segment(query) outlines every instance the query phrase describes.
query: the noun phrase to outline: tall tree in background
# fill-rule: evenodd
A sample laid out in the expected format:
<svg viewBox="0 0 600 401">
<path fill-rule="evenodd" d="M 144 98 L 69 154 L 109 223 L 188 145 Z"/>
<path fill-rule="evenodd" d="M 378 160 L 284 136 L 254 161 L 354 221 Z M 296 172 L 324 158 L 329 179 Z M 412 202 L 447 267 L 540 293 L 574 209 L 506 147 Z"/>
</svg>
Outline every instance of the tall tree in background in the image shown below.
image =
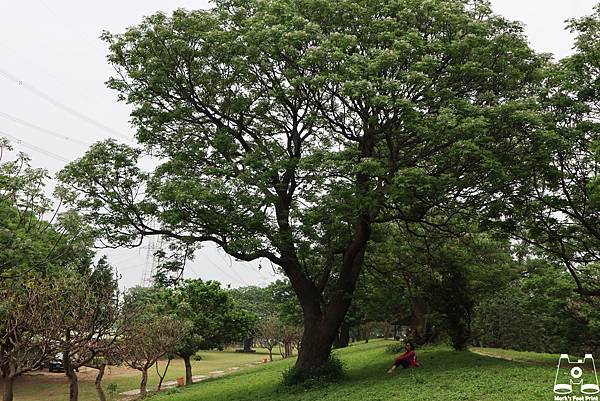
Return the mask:
<svg viewBox="0 0 600 401">
<path fill-rule="evenodd" d="M 179 342 L 175 349 L 175 353 L 181 357 L 184 361 L 186 373 L 186 385 L 192 384 L 192 369 L 191 358 L 198 350 L 205 349 L 222 348 L 228 343 L 242 340 L 246 337 L 254 324 L 255 319 L 253 315 L 245 313 L 234 304 L 229 293 L 221 288 L 219 283 L 215 281 L 204 281 L 198 280 L 186 280 L 175 288 L 172 300 L 173 311 L 176 316 L 190 323 L 190 328 Z"/>
<path fill-rule="evenodd" d="M 574 280 L 576 293 L 586 296 L 600 296 L 600 179 L 598 174 L 600 163 L 600 4 L 592 15 L 568 22 L 569 28 L 576 34 L 574 54 L 562 60 L 550 70 L 546 91 L 542 97 L 542 102 L 551 118 L 547 128 L 549 146 L 538 149 L 538 157 L 546 159 L 543 169 L 533 169 L 525 183 L 528 188 L 535 188 L 525 207 L 519 207 L 520 213 L 515 213 L 509 221 L 514 228 L 518 228 L 521 239 L 536 246 L 549 259 L 564 266 Z"/>
<path fill-rule="evenodd" d="M 75 204 L 105 236 L 110 246 L 133 246 L 149 235 L 162 235 L 181 242 L 190 253 L 203 242 L 212 241 L 236 259 L 247 261 L 263 258 L 280 267 L 295 290 L 303 310 L 304 332 L 296 367 L 310 374 L 327 362 L 333 341 L 349 308 L 374 224 L 396 220 L 429 222 L 438 209 L 480 219 L 485 211 L 497 218 L 505 206 L 502 197 L 513 190 L 512 181 L 527 176 L 538 141 L 534 128 L 539 124 L 532 96 L 537 87 L 545 61 L 529 48 L 519 25 L 493 14 L 486 2 L 461 0 L 337 1 L 294 0 L 221 0 L 209 11 L 175 11 L 171 17 L 158 13 L 120 35 L 103 35 L 110 46 L 109 60 L 118 72 L 108 83 L 135 109 L 132 114 L 140 149 L 108 141 L 94 145 L 80 160 L 65 167 L 59 179 L 76 191 Z M 160 165 L 152 172 L 143 172 L 138 165 L 144 154 L 159 157 Z"/>
<path fill-rule="evenodd" d="M 12 400 L 12 381 L 19 375 L 39 367 L 61 349 L 65 333 L 65 321 L 73 322 L 73 316 L 81 316 L 82 303 L 66 300 L 65 294 L 90 297 L 89 286 L 79 286 L 81 276 L 91 263 L 93 256 L 91 249 L 94 239 L 93 233 L 75 212 L 60 213 L 60 198 L 55 208 L 52 200 L 45 195 L 45 180 L 49 177 L 45 170 L 31 168 L 27 155 L 19 154 L 10 159 L 11 147 L 7 141 L 0 137 L 0 376 L 4 384 L 4 400 Z M 103 309 L 105 305 L 93 305 L 96 310 Z M 79 330 L 82 322 L 75 317 Z M 97 325 L 97 320 L 87 324 Z"/>
<path fill-rule="evenodd" d="M 67 212 L 61 214 L 62 197 L 57 197 L 55 204 L 45 193 L 46 180 L 49 178 L 46 170 L 33 168 L 27 155 L 20 153 L 11 158 L 12 147 L 6 139 L 0 137 L 0 228 L 0 280 L 6 280 L 35 272 L 42 272 L 51 270 L 58 265 L 64 266 L 79 262 L 79 258 L 89 253 L 89 248 L 93 241 L 87 226 L 81 223 L 78 214 Z"/>
</svg>

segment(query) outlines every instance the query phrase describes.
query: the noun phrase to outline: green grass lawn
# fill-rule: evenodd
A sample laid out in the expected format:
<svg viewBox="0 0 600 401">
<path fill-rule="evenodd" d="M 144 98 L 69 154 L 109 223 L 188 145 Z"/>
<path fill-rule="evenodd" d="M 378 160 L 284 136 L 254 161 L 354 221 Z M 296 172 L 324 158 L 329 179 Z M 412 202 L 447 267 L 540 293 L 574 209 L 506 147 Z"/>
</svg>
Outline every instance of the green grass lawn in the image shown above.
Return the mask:
<svg viewBox="0 0 600 401">
<path fill-rule="evenodd" d="M 535 364 L 542 364 L 556 366 L 560 356 L 560 354 L 539 353 L 496 348 L 483 348 L 473 347 L 472 351 L 482 355 L 487 355 L 514 361 Z M 572 361 L 573 360 L 578 358 L 575 356 L 571 356 Z"/>
<path fill-rule="evenodd" d="M 64 374 L 54 374 L 50 376 L 28 376 L 18 379 L 15 385 L 15 401 L 63 401 L 68 399 L 68 382 Z M 193 375 L 204 375 L 210 371 L 221 370 L 235 366 L 245 368 L 244 365 L 259 361 L 268 354 L 259 348 L 257 353 L 251 354 L 237 353 L 233 351 L 205 351 L 200 353 L 203 359 L 199 361 L 193 361 Z M 140 371 L 122 368 L 107 369 L 104 384 L 105 390 L 110 383 L 117 384 L 117 393 L 138 388 L 141 375 Z M 80 373 L 80 401 L 93 401 L 98 400 L 94 384 L 95 370 L 92 374 Z M 182 360 L 173 360 L 164 381 L 174 380 L 185 375 L 185 368 Z M 159 381 L 154 366 L 150 371 L 148 389 L 153 391 Z M 159 366 L 163 367 L 165 362 L 161 361 Z M 281 359 L 280 355 L 274 356 L 275 359 Z M 115 400 L 121 398 L 116 396 Z"/>
<path fill-rule="evenodd" d="M 421 368 L 396 371 L 392 376 L 385 373 L 393 359 L 393 355 L 386 353 L 386 347 L 391 341 L 372 341 L 367 344 L 355 345 L 335 352 L 346 365 L 348 377 L 342 381 L 307 390 L 302 388 L 284 388 L 279 385 L 282 372 L 295 361 L 285 360 L 194 385 L 187 388 L 170 390 L 162 394 L 152 397 L 152 401 L 228 401 L 245 400 L 249 401 L 264 400 L 291 401 L 367 401 L 410 400 L 435 401 L 439 400 L 458 401 L 512 401 L 553 400 L 552 387 L 556 368 L 551 364 L 529 363 L 513 361 L 481 355 L 469 351 L 456 352 L 446 347 L 437 347 L 417 350 Z M 536 361 L 550 361 L 550 357 L 542 355 Z M 534 354 L 527 353 L 523 356 L 534 362 Z M 514 358 L 520 353 L 509 351 Z"/>
</svg>

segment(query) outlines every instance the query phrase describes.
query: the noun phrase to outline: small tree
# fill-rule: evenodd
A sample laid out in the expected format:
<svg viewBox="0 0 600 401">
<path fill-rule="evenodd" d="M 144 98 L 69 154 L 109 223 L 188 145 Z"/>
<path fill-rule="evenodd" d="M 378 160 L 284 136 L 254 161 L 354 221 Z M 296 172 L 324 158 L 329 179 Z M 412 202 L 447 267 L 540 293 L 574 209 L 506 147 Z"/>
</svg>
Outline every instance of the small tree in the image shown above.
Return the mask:
<svg viewBox="0 0 600 401">
<path fill-rule="evenodd" d="M 260 321 L 258 325 L 257 330 L 259 337 L 259 342 L 262 347 L 266 348 L 269 352 L 269 357 L 271 361 L 273 360 L 272 353 L 273 348 L 279 344 L 280 344 L 282 336 L 282 325 L 280 320 L 277 315 L 271 314 L 265 318 Z"/>
<path fill-rule="evenodd" d="M 125 322 L 123 340 L 119 345 L 121 356 L 125 363 L 132 368 L 138 370 L 143 374 L 140 384 L 140 394 L 143 398 L 147 393 L 148 370 L 162 357 L 169 351 L 173 351 L 177 344 L 189 331 L 190 327 L 188 322 L 170 315 L 164 304 L 156 303 L 156 289 L 149 289 L 138 288 L 130 290 L 125 299 L 124 311 L 130 318 Z"/>
<path fill-rule="evenodd" d="M 215 281 L 204 281 L 199 280 L 187 280 L 177 287 L 170 301 L 175 303 L 172 307 L 175 314 L 180 318 L 190 322 L 190 329 L 179 342 L 175 350 L 176 354 L 183 358 L 186 370 L 186 385 L 192 384 L 192 372 L 191 357 L 200 349 L 222 348 L 226 343 L 244 339 L 256 320 L 253 315 L 237 309 L 229 293 L 221 288 L 219 283 Z"/>
<path fill-rule="evenodd" d="M 48 322 L 58 322 L 62 317 L 59 295 L 64 288 L 64 281 L 38 277 L 30 277 L 25 281 L 0 281 L 0 376 L 3 386 L 3 401 L 13 401 L 13 384 L 16 377 L 22 374 L 40 367 L 45 361 L 56 353 L 57 347 L 55 340 L 59 327 Z"/>
<path fill-rule="evenodd" d="M 63 356 L 63 365 L 70 384 L 70 401 L 78 401 L 78 380 L 76 371 L 83 366 L 105 351 L 110 352 L 122 329 L 119 324 L 119 315 L 120 309 L 117 282 L 105 258 L 102 258 L 92 272 L 85 273 L 80 277 L 75 277 L 71 279 L 69 288 L 63 292 L 61 297 L 64 314 L 61 320 L 62 335 L 58 339 Z"/>
<path fill-rule="evenodd" d="M 55 202 L 46 196 L 45 180 L 49 178 L 47 170 L 32 168 L 27 155 L 20 153 L 11 159 L 12 146 L 5 138 L 0 137 L 0 226 L 4 229 L 0 237 L 0 280 L 7 280 L 22 277 L 30 272 L 46 272 L 75 261 L 83 255 L 87 254 L 87 248 L 91 245 L 89 233 L 85 225 L 77 224 L 78 216 L 74 213 L 59 213 L 63 200 L 64 191 L 56 191 L 57 198 Z M 48 220 L 43 220 L 46 215 L 53 216 Z M 57 208 L 53 209 L 54 204 L 59 204 Z"/>
<path fill-rule="evenodd" d="M 102 381 L 104 377 L 106 367 L 120 365 L 123 363 L 121 354 L 119 351 L 119 346 L 117 342 L 112 342 L 111 346 L 104 347 L 101 353 L 84 365 L 87 367 L 98 370 L 98 373 L 95 380 L 95 386 L 99 401 L 106 401 L 106 395 L 104 392 L 102 385 Z"/>
<path fill-rule="evenodd" d="M 280 331 L 280 339 L 284 349 L 279 349 L 283 359 L 291 357 L 293 353 L 293 349 L 299 342 L 302 336 L 302 328 L 297 326 L 289 325 L 282 325 Z"/>
<path fill-rule="evenodd" d="M 159 376 L 159 382 L 157 386 L 157 391 L 160 391 L 162 387 L 162 384 L 167 373 L 171 363 L 175 355 L 171 352 L 169 352 L 165 355 L 167 355 L 167 361 L 165 366 L 162 372 L 160 372 L 158 360 L 155 365 L 157 375 Z"/>
</svg>

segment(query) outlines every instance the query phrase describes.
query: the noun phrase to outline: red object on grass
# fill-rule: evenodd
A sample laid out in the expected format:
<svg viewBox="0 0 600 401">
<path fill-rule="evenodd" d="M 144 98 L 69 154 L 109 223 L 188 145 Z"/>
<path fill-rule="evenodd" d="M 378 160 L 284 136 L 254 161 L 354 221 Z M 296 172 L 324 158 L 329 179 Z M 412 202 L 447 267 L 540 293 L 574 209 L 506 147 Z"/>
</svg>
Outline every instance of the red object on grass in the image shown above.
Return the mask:
<svg viewBox="0 0 600 401">
<path fill-rule="evenodd" d="M 409 364 L 410 367 L 418 367 L 420 366 L 417 360 L 416 354 L 414 350 L 412 350 L 406 352 L 395 359 L 395 363 L 399 363 L 401 361 L 406 360 Z"/>
</svg>

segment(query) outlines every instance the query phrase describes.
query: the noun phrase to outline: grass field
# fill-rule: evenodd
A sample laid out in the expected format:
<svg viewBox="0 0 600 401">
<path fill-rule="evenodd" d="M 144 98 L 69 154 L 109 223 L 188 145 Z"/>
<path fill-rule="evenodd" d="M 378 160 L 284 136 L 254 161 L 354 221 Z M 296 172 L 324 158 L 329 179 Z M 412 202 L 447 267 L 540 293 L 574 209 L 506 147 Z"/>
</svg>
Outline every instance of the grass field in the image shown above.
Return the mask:
<svg viewBox="0 0 600 401">
<path fill-rule="evenodd" d="M 500 358 L 481 355 L 470 351 L 456 352 L 446 347 L 439 347 L 417 350 L 421 368 L 405 370 L 399 369 L 392 376 L 385 373 L 394 356 L 385 352 L 387 341 L 372 341 L 367 344 L 355 345 L 335 352 L 346 365 L 348 377 L 342 381 L 307 390 L 302 388 L 284 388 L 279 385 L 282 373 L 294 360 L 286 360 L 201 383 L 182 389 L 174 389 L 153 397 L 151 401 L 250 401 L 265 400 L 288 401 L 368 401 L 409 400 L 436 401 L 440 400 L 457 401 L 539 401 L 555 399 L 552 390 L 556 359 L 550 355 L 488 349 L 475 349 L 479 352 L 486 352 L 490 355 L 497 353 Z M 525 361 L 521 362 L 502 359 L 508 357 Z"/>
<path fill-rule="evenodd" d="M 51 374 L 46 373 L 42 375 L 35 373 L 18 378 L 15 384 L 15 401 L 64 401 L 68 399 L 68 382 L 64 374 L 55 373 Z M 260 348 L 256 354 L 245 354 L 232 351 L 208 351 L 199 353 L 204 358 L 200 361 L 193 361 L 193 375 L 202 375 L 215 370 L 222 370 L 235 366 L 244 368 L 244 365 L 259 361 L 268 354 Z M 119 367 L 108 368 L 104 381 L 105 391 L 111 382 L 117 385 L 117 393 L 138 388 L 141 375 L 140 371 Z M 94 381 L 97 371 L 93 370 L 88 371 L 84 369 L 79 373 L 80 393 L 79 401 L 97 401 L 97 395 L 94 385 Z M 165 381 L 174 380 L 185 375 L 185 368 L 182 360 L 174 360 L 171 364 Z M 148 389 L 151 390 L 155 389 L 158 382 L 156 371 L 153 367 L 150 371 Z M 122 398 L 115 397 L 114 401 Z M 165 362 L 160 362 L 162 367 Z M 279 355 L 273 358 L 281 358 Z M 0 383 L 0 395 L 2 387 Z"/>
</svg>

